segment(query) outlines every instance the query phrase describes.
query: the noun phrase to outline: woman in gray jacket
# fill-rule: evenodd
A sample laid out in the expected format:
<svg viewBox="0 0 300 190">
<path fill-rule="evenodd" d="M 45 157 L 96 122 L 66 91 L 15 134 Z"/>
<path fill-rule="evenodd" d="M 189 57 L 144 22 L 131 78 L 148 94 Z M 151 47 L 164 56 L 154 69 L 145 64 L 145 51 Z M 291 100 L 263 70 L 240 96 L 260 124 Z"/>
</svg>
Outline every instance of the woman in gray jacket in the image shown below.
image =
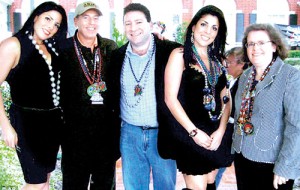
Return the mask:
<svg viewBox="0 0 300 190">
<path fill-rule="evenodd" d="M 288 56 L 288 50 L 279 31 L 269 24 L 255 24 L 250 26 L 246 29 L 243 41 L 244 61 L 253 65 L 241 75 L 235 99 L 235 126 L 233 138 L 233 148 L 236 153 L 234 163 L 235 163 L 237 183 L 239 190 L 271 190 L 275 189 L 286 190 L 292 190 L 294 179 L 300 176 L 300 88 L 300 71 L 287 64 L 282 61 Z"/>
</svg>

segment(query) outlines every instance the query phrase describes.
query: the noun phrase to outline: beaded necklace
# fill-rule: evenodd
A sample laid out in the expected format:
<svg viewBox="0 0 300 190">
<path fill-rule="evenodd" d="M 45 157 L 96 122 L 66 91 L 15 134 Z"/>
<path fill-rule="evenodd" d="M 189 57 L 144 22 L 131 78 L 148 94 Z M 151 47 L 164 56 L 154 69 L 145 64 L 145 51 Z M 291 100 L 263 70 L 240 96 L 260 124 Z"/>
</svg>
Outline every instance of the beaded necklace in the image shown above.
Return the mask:
<svg viewBox="0 0 300 190">
<path fill-rule="evenodd" d="M 32 35 L 30 34 L 29 33 L 28 37 L 31 41 L 35 48 L 43 58 L 45 61 L 48 67 L 49 71 L 51 85 L 52 89 L 52 93 L 53 103 L 56 108 L 59 104 L 60 96 L 60 73 L 58 73 L 56 84 L 55 82 L 54 71 L 53 73 L 51 62 L 48 58 L 44 53 L 42 49 L 40 49 L 40 47 L 34 39 Z M 48 43 L 48 47 L 51 47 L 51 49 L 57 56 L 58 54 L 55 49 L 55 48 L 52 47 L 52 44 Z M 27 31 L 26 34 L 28 33 Z"/>
<path fill-rule="evenodd" d="M 254 66 L 253 67 L 251 73 L 248 78 L 246 86 L 244 91 L 242 94 L 242 99 L 241 106 L 238 117 L 237 124 L 239 128 L 239 133 L 242 134 L 249 135 L 253 133 L 254 131 L 254 127 L 252 123 L 251 124 L 251 119 L 253 108 L 254 100 L 256 91 L 256 87 L 257 83 L 263 80 L 269 71 L 275 60 L 271 60 L 273 61 L 267 66 L 259 80 L 260 81 L 255 80 L 256 72 L 256 70 Z"/>
<path fill-rule="evenodd" d="M 75 37 L 73 37 L 73 41 L 76 54 L 84 74 L 90 85 L 87 89 L 87 94 L 92 97 L 91 98 L 92 104 L 103 104 L 103 99 L 100 93 L 101 92 L 107 91 L 106 84 L 102 79 L 101 72 L 103 63 L 100 48 L 97 48 L 94 56 L 93 65 L 93 72 L 90 71 L 87 65 L 87 63 L 80 48 L 79 48 L 75 39 Z"/>
<path fill-rule="evenodd" d="M 153 38 L 152 42 L 153 46 L 152 47 L 152 51 L 151 56 L 148 61 L 139 79 L 138 80 L 133 70 L 132 64 L 130 59 L 129 56 L 126 55 L 124 62 L 125 63 L 126 58 L 128 58 L 128 63 L 129 61 L 130 68 L 135 80 L 137 83 L 134 88 L 134 94 L 135 98 L 137 95 L 138 97 L 135 103 L 133 104 L 129 104 L 128 98 L 127 95 L 125 88 L 124 73 L 126 63 L 125 65 L 124 63 L 122 67 L 121 78 L 121 88 L 123 95 L 124 93 L 124 98 L 127 106 L 132 108 L 137 106 L 141 100 L 141 99 L 143 95 L 143 90 L 145 89 L 147 82 L 148 77 L 150 72 L 148 68 L 150 67 L 152 60 L 156 50 L 156 46 L 154 40 Z M 144 75 L 145 75 L 143 85 L 139 85 L 142 80 Z"/>
<path fill-rule="evenodd" d="M 203 90 L 204 95 L 203 96 L 203 103 L 204 107 L 208 112 L 210 119 L 215 122 L 216 121 L 220 120 L 224 112 L 226 105 L 229 100 L 229 82 L 227 81 L 226 84 L 226 95 L 222 98 L 223 102 L 223 105 L 219 115 L 214 115 L 213 116 L 212 111 L 214 112 L 216 107 L 215 94 L 215 87 L 217 83 L 218 79 L 221 74 L 221 72 L 226 74 L 227 75 L 227 72 L 225 68 L 218 62 L 215 63 L 217 64 L 213 64 L 210 58 L 209 59 L 211 72 L 207 69 L 204 63 L 198 53 L 194 45 L 192 46 L 194 55 L 193 53 L 194 58 L 197 62 L 201 69 L 201 72 L 204 77 L 205 81 L 205 86 Z"/>
<path fill-rule="evenodd" d="M 127 59 L 128 57 L 128 63 L 129 61 L 130 68 L 135 80 L 137 83 L 137 84 L 134 89 L 134 96 L 141 95 L 143 93 L 143 89 L 144 89 L 140 84 L 140 82 L 142 79 L 146 71 L 150 65 L 152 61 L 153 56 L 155 51 L 152 51 L 152 52 L 151 56 L 146 65 L 139 79 L 137 79 L 136 75 L 133 69 L 131 61 L 129 56 L 126 56 Z"/>
</svg>

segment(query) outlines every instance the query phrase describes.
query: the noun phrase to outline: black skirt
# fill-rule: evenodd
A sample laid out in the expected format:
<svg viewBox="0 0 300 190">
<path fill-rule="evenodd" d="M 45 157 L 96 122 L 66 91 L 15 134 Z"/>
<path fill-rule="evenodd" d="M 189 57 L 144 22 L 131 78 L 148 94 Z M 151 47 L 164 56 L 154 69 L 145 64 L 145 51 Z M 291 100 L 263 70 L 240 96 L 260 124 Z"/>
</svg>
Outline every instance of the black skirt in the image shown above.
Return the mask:
<svg viewBox="0 0 300 190">
<path fill-rule="evenodd" d="M 37 175 L 34 173 L 48 173 L 54 170 L 56 165 L 57 155 L 59 148 L 61 140 L 61 133 L 63 122 L 61 109 L 57 108 L 46 110 L 20 107 L 12 103 L 10 110 L 10 121 L 18 136 L 18 147 L 17 152 L 25 178 L 31 179 L 30 175 Z M 39 170 L 41 171 L 34 171 Z"/>
</svg>

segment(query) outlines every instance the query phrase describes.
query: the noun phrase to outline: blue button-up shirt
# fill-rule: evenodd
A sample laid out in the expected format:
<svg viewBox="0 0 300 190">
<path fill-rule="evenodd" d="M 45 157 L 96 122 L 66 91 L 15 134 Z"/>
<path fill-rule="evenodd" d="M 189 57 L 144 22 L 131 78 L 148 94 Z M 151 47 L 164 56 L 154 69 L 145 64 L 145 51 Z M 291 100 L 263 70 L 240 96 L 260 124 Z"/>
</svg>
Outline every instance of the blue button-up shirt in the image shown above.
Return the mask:
<svg viewBox="0 0 300 190">
<path fill-rule="evenodd" d="M 149 48 L 146 54 L 141 56 L 133 52 L 130 43 L 127 48 L 125 57 L 121 73 L 121 99 L 120 103 L 121 109 L 121 117 L 124 121 L 133 125 L 141 126 L 145 126 L 158 127 L 156 106 L 155 85 L 155 52 L 152 51 L 155 51 L 153 35 Z M 138 83 L 142 89 L 142 95 L 134 95 L 135 91 L 135 87 Z M 139 82 L 135 80 L 134 74 L 139 81 Z M 130 63 L 131 62 L 132 69 L 131 70 Z M 147 65 L 148 61 L 149 63 L 148 67 Z M 142 77 L 143 71 L 144 73 Z"/>
</svg>

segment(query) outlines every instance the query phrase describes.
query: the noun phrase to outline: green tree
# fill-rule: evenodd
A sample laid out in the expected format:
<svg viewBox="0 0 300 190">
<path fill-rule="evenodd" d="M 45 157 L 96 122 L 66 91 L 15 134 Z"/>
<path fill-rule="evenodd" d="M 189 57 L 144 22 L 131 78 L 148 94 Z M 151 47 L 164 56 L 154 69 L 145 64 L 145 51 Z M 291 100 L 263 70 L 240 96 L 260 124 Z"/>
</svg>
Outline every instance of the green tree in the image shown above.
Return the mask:
<svg viewBox="0 0 300 190">
<path fill-rule="evenodd" d="M 118 46 L 119 47 L 120 47 L 126 43 L 127 41 L 126 37 L 116 28 L 115 19 L 113 19 L 113 24 L 112 22 L 113 26 L 113 31 L 112 35 L 114 39 Z"/>
<path fill-rule="evenodd" d="M 175 41 L 181 44 L 184 44 L 185 39 L 185 35 L 188 24 L 187 22 L 183 22 L 182 24 L 178 25 L 178 27 L 176 29 L 175 37 Z"/>
</svg>

